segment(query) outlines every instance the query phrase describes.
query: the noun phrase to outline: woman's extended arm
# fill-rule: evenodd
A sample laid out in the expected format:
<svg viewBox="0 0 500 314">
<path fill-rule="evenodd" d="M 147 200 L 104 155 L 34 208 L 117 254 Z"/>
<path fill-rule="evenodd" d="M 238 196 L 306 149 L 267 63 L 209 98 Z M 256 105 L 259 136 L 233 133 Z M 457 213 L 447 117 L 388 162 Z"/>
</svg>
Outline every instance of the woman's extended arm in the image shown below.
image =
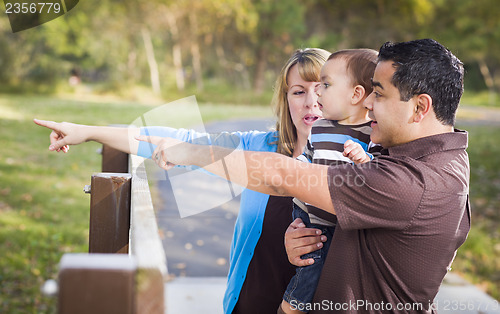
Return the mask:
<svg viewBox="0 0 500 314">
<path fill-rule="evenodd" d="M 140 128 L 133 128 L 111 127 L 82 125 L 65 122 L 60 123 L 49 121 L 34 119 L 35 124 L 51 129 L 49 150 L 56 151 L 62 151 L 67 152 L 68 145 L 77 145 L 89 141 L 95 141 L 109 146 L 115 149 L 131 154 L 137 154 L 138 146 L 138 142 L 134 138 L 140 134 Z"/>
<path fill-rule="evenodd" d="M 238 147 L 245 150 L 250 149 L 250 143 L 255 139 L 264 141 L 267 133 L 263 132 L 224 132 L 211 134 L 188 129 L 178 129 L 162 126 L 153 126 L 137 128 L 135 127 L 106 127 L 82 125 L 64 122 L 60 123 L 49 121 L 34 119 L 35 123 L 53 130 L 50 136 L 50 150 L 67 152 L 69 145 L 77 145 L 89 141 L 95 141 L 109 146 L 118 150 L 150 159 L 152 152 L 157 146 L 149 143 L 137 142 L 134 138 L 139 135 L 154 136 L 173 138 L 184 142 L 208 145 L 213 144 L 234 149 Z"/>
</svg>

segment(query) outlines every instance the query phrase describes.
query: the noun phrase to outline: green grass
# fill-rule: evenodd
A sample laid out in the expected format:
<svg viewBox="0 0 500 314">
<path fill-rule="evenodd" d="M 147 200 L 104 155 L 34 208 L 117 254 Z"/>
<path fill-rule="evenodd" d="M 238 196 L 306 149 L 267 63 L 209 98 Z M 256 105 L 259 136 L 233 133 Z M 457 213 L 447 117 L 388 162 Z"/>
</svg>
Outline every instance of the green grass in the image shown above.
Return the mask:
<svg viewBox="0 0 500 314">
<path fill-rule="evenodd" d="M 39 289 L 43 282 L 57 277 L 57 266 L 62 255 L 67 252 L 88 252 L 89 196 L 82 192 L 83 185 L 89 184 L 91 174 L 100 171 L 100 155 L 94 153 L 101 145 L 88 143 L 72 148 L 68 154 L 58 154 L 48 151 L 48 130 L 37 126 L 31 120 L 35 117 L 50 120 L 103 125 L 128 123 L 162 103 L 158 100 L 151 101 L 152 105 L 135 102 L 118 101 L 115 97 L 102 96 L 98 98 L 79 95 L 79 100 L 51 97 L 0 95 L 0 129 L 2 133 L 2 148 L 0 152 L 0 246 L 2 250 L 0 261 L 0 313 L 55 313 L 56 300 L 42 296 Z M 500 164 L 497 157 L 500 153 L 499 139 L 500 126 L 467 126 L 470 136 L 469 153 L 471 165 L 471 198 L 473 217 L 472 229 L 468 240 L 459 251 L 453 268 L 467 279 L 482 287 L 496 299 L 500 299 L 500 204 Z M 268 107 L 257 106 L 204 104 L 200 106 L 204 122 L 232 117 L 260 117 L 271 115 Z M 189 126 L 189 120 L 175 119 L 176 126 Z M 171 116 L 183 116 L 178 112 L 173 112 Z"/>
<path fill-rule="evenodd" d="M 56 300 L 41 295 L 40 287 L 46 279 L 56 279 L 58 263 L 65 252 L 88 252 L 89 196 L 82 192 L 83 185 L 90 183 L 92 173 L 100 171 L 101 156 L 95 153 L 100 146 L 96 143 L 88 143 L 72 148 L 68 154 L 48 152 L 50 130 L 34 125 L 33 118 L 101 125 L 128 123 L 157 106 L 115 100 L 112 96 L 105 102 L 101 102 L 92 97 L 82 97 L 85 101 L 43 96 L 0 95 L 0 127 L 2 134 L 2 148 L 0 153 L 0 246 L 3 252 L 0 261 L 0 313 L 55 313 Z M 262 117 L 271 115 L 270 107 L 234 105 L 199 105 L 204 122 L 230 116 L 243 117 Z M 176 126 L 189 126 L 189 120 L 175 119 Z M 183 116 L 175 112 L 171 116 Z"/>
<path fill-rule="evenodd" d="M 500 97 L 497 92 L 497 94 L 492 94 L 487 91 L 477 92 L 472 92 L 465 90 L 462 98 L 460 103 L 471 106 L 494 107 L 500 108 Z"/>
<path fill-rule="evenodd" d="M 273 91 L 270 85 L 265 91 L 260 94 L 256 94 L 252 89 L 245 89 L 241 87 L 235 87 L 220 81 L 214 80 L 206 80 L 204 86 L 203 92 L 198 92 L 193 86 L 188 86 L 184 92 L 178 92 L 176 87 L 172 86 L 165 88 L 162 92 L 163 97 L 166 99 L 176 99 L 190 95 L 196 95 L 199 101 L 205 103 L 215 103 L 238 104 L 258 104 L 267 106 L 272 98 Z"/>
<path fill-rule="evenodd" d="M 500 164 L 497 159 L 500 154 L 500 125 L 498 126 L 470 126 L 464 127 L 469 133 L 469 146 L 468 151 L 471 168 L 470 197 L 472 216 L 472 227 L 468 239 L 460 249 L 452 268 L 462 274 L 465 278 L 474 283 L 498 300 L 500 299 L 500 214 L 498 210 L 500 206 Z"/>
</svg>

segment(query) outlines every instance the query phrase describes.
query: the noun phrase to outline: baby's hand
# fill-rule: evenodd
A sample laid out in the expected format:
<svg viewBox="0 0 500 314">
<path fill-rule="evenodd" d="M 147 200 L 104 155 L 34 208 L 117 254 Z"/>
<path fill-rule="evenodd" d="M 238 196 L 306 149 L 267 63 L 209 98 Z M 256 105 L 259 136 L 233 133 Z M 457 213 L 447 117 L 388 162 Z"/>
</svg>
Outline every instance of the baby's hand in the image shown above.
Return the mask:
<svg viewBox="0 0 500 314">
<path fill-rule="evenodd" d="M 356 164 L 365 163 L 370 161 L 371 160 L 359 143 L 357 143 L 351 140 L 347 140 L 344 144 L 344 150 L 343 155 L 348 158 Z"/>
</svg>

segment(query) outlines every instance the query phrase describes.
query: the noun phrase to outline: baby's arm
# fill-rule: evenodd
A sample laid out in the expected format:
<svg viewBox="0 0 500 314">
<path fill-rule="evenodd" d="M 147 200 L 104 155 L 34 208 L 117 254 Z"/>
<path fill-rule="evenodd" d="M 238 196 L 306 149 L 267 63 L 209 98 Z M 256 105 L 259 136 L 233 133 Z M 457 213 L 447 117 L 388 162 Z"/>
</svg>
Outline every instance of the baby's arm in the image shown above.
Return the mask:
<svg viewBox="0 0 500 314">
<path fill-rule="evenodd" d="M 347 140 L 344 144 L 344 150 L 343 155 L 348 158 L 356 164 L 359 164 L 368 162 L 372 159 L 370 157 L 365 151 L 360 144 L 355 142 L 351 140 Z"/>
</svg>

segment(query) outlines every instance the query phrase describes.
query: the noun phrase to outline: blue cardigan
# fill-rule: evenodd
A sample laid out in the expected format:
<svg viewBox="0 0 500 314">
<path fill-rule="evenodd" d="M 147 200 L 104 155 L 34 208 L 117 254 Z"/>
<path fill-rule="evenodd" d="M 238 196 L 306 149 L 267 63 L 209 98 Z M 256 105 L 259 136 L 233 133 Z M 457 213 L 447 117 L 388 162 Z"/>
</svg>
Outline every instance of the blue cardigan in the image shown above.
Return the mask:
<svg viewBox="0 0 500 314">
<path fill-rule="evenodd" d="M 269 197 L 268 195 L 245 189 L 241 195 L 240 209 L 236 222 L 230 252 L 230 265 L 223 304 L 225 313 L 232 313 L 239 297 L 240 292 L 246 277 L 248 267 L 252 258 L 255 248 L 262 232 L 263 220 Z M 175 138 L 185 142 L 204 144 L 210 144 L 250 151 L 258 151 L 273 152 L 277 151 L 277 145 L 272 143 L 277 142 L 277 132 L 262 132 L 258 131 L 244 132 L 220 133 L 216 135 L 211 135 L 190 130 L 165 127 L 148 127 L 141 129 L 141 135 L 148 135 Z M 150 159 L 155 146 L 144 142 L 140 142 L 137 155 Z"/>
</svg>

